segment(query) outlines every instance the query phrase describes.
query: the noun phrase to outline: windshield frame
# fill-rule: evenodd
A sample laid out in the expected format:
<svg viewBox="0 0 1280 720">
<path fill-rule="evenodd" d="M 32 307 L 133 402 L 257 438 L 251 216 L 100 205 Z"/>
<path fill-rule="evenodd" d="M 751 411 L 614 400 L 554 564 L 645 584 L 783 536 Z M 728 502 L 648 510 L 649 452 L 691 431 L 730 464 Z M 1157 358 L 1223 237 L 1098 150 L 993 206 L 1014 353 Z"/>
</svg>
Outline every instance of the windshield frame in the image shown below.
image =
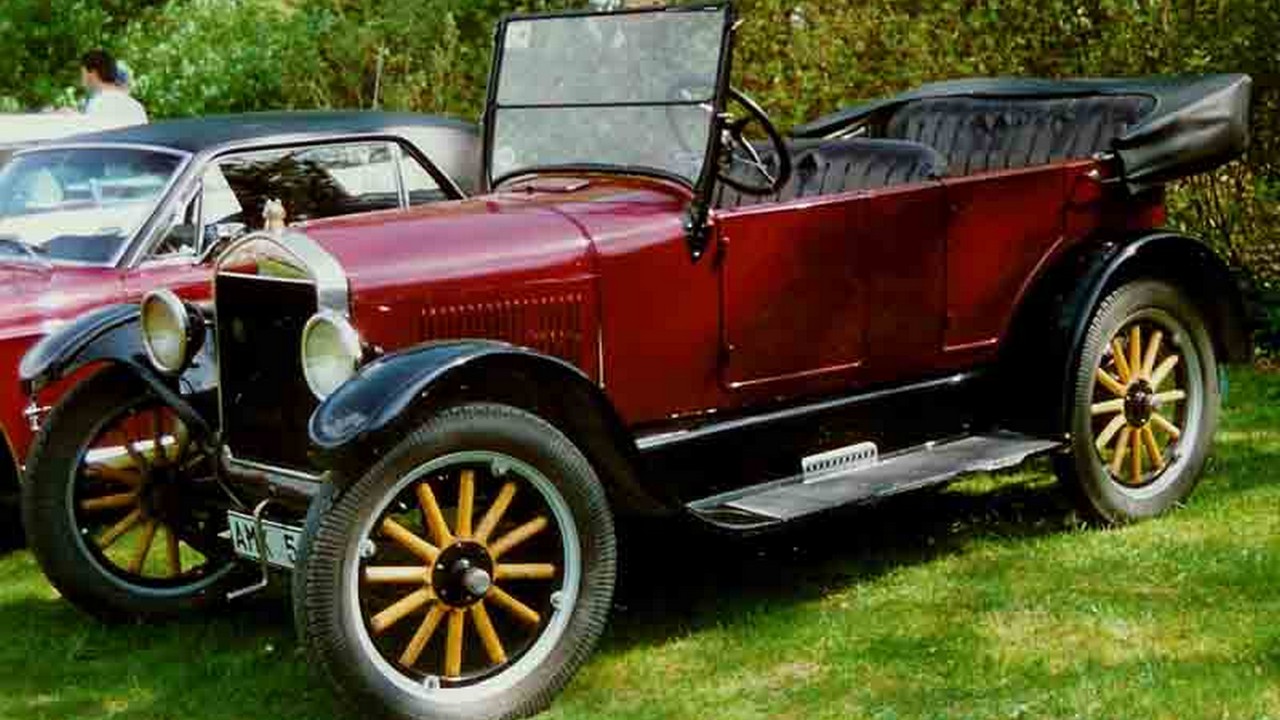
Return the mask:
<svg viewBox="0 0 1280 720">
<path fill-rule="evenodd" d="M 705 200 L 714 184 L 715 173 L 714 162 L 717 155 L 732 71 L 733 42 L 737 23 L 735 5 L 727 0 L 716 0 L 673 6 L 625 9 L 611 11 L 589 10 L 571 10 L 537 13 L 515 13 L 504 16 L 495 29 L 493 61 L 491 65 L 483 123 L 483 166 L 484 180 L 491 191 L 511 182 L 538 176 L 573 173 L 638 175 L 668 181 L 693 191 L 696 199 Z M 692 183 L 685 177 L 653 167 L 592 163 L 580 163 L 534 166 L 519 169 L 497 177 L 493 177 L 493 161 L 496 111 L 501 110 L 498 99 L 508 26 L 511 22 L 552 19 L 716 11 L 724 11 L 724 24 L 708 130 L 708 139 L 699 177 Z M 677 102 L 624 103 L 575 104 L 566 106 L 586 109 L 637 106 L 663 107 L 693 104 Z"/>
<path fill-rule="evenodd" d="M 52 258 L 46 258 L 52 266 L 90 267 L 95 268 L 119 268 L 123 260 L 131 255 L 140 238 L 150 237 L 158 218 L 164 215 L 164 211 L 171 203 L 195 157 L 193 153 L 166 146 L 140 143 L 92 142 L 54 142 L 25 147 L 12 155 L 9 162 L 23 156 L 41 153 L 74 150 L 129 150 L 165 154 L 178 158 L 179 162 L 156 198 L 146 218 L 120 247 L 109 261 L 100 263 Z"/>
</svg>

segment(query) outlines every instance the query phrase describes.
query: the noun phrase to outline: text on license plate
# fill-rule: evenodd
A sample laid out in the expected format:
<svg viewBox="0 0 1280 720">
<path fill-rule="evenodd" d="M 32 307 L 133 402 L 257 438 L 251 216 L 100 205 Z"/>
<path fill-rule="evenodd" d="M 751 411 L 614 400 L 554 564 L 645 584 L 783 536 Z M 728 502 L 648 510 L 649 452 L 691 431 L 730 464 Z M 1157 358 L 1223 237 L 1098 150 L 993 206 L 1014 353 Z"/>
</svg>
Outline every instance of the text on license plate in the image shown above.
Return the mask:
<svg viewBox="0 0 1280 720">
<path fill-rule="evenodd" d="M 270 521 L 263 521 L 264 538 L 267 551 L 267 563 L 279 567 L 293 569 L 296 558 L 297 548 L 300 543 L 301 529 Z M 256 535 L 255 522 L 252 516 L 230 511 L 228 515 L 229 531 L 235 553 L 242 557 L 254 560 L 260 560 Z"/>
</svg>

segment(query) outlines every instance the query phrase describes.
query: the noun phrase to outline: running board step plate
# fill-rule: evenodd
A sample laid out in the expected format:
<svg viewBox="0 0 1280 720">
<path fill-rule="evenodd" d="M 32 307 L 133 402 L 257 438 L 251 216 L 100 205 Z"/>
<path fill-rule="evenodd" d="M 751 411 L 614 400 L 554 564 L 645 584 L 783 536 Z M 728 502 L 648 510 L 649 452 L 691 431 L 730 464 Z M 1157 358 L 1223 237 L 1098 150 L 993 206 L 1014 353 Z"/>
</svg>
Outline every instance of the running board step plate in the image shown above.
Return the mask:
<svg viewBox="0 0 1280 720">
<path fill-rule="evenodd" d="M 1006 432 L 997 432 L 929 444 L 880 458 L 873 463 L 855 465 L 845 472 L 826 474 L 816 481 L 801 475 L 696 501 L 688 505 L 688 509 L 716 524 L 736 527 L 763 526 L 788 521 L 843 506 L 947 482 L 962 474 L 993 471 L 1016 466 L 1030 457 L 1060 448 L 1061 442 Z"/>
</svg>

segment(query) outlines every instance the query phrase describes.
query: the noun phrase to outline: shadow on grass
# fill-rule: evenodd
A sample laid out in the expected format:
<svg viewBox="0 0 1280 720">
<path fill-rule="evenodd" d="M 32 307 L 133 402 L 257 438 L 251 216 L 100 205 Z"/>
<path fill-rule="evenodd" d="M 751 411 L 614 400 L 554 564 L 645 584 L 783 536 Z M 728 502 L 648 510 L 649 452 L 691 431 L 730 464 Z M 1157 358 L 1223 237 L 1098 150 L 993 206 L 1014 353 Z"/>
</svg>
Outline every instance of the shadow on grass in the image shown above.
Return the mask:
<svg viewBox="0 0 1280 720">
<path fill-rule="evenodd" d="M 701 529 L 644 526 L 628 529 L 623 544 L 617 601 L 608 647 L 620 650 L 634 646 L 661 643 L 669 637 L 720 623 L 735 613 L 748 613 L 756 607 L 803 603 L 840 589 L 872 581 L 886 573 L 959 553 L 977 538 L 1034 538 L 1071 530 L 1079 526 L 1070 499 L 1044 467 L 1037 473 L 1021 472 L 990 489 L 974 492 L 961 485 L 949 490 L 925 491 L 842 512 L 749 540 L 711 535 Z"/>
</svg>

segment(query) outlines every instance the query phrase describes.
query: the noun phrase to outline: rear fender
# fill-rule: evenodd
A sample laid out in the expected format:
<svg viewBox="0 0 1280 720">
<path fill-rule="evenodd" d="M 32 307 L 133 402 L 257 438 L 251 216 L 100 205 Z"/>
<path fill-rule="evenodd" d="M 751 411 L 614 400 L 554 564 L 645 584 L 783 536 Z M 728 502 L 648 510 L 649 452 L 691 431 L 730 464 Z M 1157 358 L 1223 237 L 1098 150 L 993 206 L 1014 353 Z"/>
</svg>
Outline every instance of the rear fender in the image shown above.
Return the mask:
<svg viewBox="0 0 1280 720">
<path fill-rule="evenodd" d="M 604 393 L 579 369 L 559 359 L 500 342 L 480 340 L 429 343 L 378 358 L 321 403 L 310 419 L 310 435 L 316 461 L 324 468 L 340 470 L 335 475 L 339 483 L 351 482 L 435 410 L 464 402 L 494 402 L 512 405 L 541 416 L 564 432 L 596 467 L 617 510 L 639 515 L 665 514 L 670 506 L 641 486 L 637 451 L 632 438 Z"/>
<path fill-rule="evenodd" d="M 1253 357 L 1244 292 L 1224 262 L 1206 244 L 1187 236 L 1160 230 L 1086 242 L 1057 262 L 1039 278 L 1018 311 L 1010 334 L 1002 347 L 1001 382 L 1005 423 L 1016 429 L 1043 434 L 1066 434 L 1070 424 L 1070 407 L 1066 402 L 1087 331 L 1099 304 L 1113 289 L 1138 278 L 1158 278 L 1178 286 L 1202 310 L 1219 358 L 1228 362 L 1246 362 Z"/>
</svg>

